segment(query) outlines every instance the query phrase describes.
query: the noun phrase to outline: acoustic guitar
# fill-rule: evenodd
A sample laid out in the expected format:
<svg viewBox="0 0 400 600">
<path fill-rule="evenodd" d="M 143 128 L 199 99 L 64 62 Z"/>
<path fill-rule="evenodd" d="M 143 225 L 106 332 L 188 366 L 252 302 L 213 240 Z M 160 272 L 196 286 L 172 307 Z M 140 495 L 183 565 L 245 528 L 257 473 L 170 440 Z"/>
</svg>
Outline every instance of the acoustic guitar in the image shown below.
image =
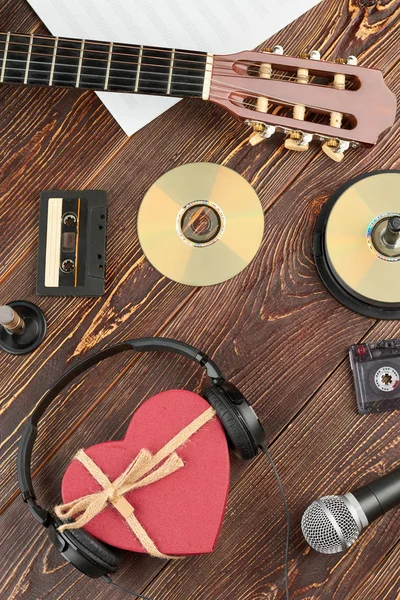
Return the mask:
<svg viewBox="0 0 400 600">
<path fill-rule="evenodd" d="M 45 36 L 33 34 L 0 33 L 0 83 L 70 87 L 100 91 L 161 95 L 176 97 L 197 97 L 220 105 L 241 119 L 254 130 L 249 142 L 254 145 L 278 131 L 286 132 L 285 147 L 295 151 L 306 151 L 314 137 L 321 142 L 323 151 L 334 160 L 340 162 L 349 147 L 372 146 L 394 122 L 396 110 L 395 95 L 386 87 L 381 71 L 357 67 L 357 59 L 352 56 L 338 62 L 321 61 L 319 53 L 313 50 L 308 56 L 295 57 L 285 56 L 280 45 L 262 52 L 246 51 L 228 55 L 214 55 L 210 53 Z"/>
</svg>

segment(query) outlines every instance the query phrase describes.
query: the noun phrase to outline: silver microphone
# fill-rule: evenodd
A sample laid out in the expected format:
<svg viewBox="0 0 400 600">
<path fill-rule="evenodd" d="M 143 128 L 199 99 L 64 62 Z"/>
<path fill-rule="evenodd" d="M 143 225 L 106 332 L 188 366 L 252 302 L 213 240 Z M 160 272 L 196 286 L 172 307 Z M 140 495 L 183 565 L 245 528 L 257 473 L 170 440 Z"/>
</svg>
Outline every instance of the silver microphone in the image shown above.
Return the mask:
<svg viewBox="0 0 400 600">
<path fill-rule="evenodd" d="M 313 502 L 304 512 L 301 523 L 302 532 L 308 544 L 317 551 L 326 554 L 332 554 L 346 551 L 357 539 L 362 531 L 373 521 L 400 503 L 400 467 L 384 476 L 364 486 L 342 496 L 325 496 Z"/>
<path fill-rule="evenodd" d="M 327 554 L 332 554 L 342 552 L 348 549 L 357 539 L 364 528 L 368 525 L 368 521 L 359 504 L 352 494 L 347 494 L 344 496 L 326 496 L 315 501 L 307 508 L 302 517 L 301 526 L 303 534 L 308 544 L 316 551 Z"/>
</svg>

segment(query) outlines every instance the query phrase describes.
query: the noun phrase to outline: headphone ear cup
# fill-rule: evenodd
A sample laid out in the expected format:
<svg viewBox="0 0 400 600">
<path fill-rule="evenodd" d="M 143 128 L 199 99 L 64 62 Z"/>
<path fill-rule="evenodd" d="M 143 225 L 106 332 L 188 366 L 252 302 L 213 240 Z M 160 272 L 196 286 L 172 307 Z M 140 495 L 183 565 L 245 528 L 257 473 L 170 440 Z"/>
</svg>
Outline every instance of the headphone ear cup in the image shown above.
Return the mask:
<svg viewBox="0 0 400 600">
<path fill-rule="evenodd" d="M 63 535 L 75 545 L 80 553 L 98 566 L 107 573 L 115 573 L 118 569 L 122 562 L 124 555 L 123 551 L 105 544 L 95 538 L 82 529 L 64 530 Z M 57 528 L 62 522 L 57 518 L 53 516 Z"/>
<path fill-rule="evenodd" d="M 226 433 L 235 453 L 242 459 L 247 460 L 254 458 L 258 452 L 254 448 L 254 444 L 247 431 L 241 423 L 236 412 L 235 407 L 223 391 L 214 386 L 204 390 L 204 397 L 215 410 L 219 418 L 222 423 Z"/>
</svg>

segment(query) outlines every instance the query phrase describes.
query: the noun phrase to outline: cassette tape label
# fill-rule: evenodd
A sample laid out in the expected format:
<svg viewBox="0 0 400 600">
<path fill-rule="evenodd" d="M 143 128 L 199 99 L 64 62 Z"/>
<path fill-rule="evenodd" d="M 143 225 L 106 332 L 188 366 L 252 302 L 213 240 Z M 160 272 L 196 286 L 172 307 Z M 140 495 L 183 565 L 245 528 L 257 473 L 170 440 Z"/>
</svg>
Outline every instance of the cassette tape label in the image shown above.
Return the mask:
<svg viewBox="0 0 400 600">
<path fill-rule="evenodd" d="M 49 198 L 47 217 L 46 255 L 47 257 L 44 284 L 47 287 L 58 287 L 59 281 L 59 243 L 61 231 L 62 198 Z"/>
</svg>

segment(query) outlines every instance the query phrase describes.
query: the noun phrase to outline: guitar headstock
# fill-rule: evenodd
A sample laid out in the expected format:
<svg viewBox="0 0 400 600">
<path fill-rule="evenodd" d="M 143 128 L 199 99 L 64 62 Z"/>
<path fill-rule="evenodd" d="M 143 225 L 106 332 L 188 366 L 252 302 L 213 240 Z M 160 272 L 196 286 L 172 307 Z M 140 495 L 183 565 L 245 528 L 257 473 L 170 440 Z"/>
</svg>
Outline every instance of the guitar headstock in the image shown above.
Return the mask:
<svg viewBox="0 0 400 600">
<path fill-rule="evenodd" d="M 289 134 L 285 141 L 285 148 L 300 151 L 307 150 L 313 137 L 321 141 L 324 152 L 337 162 L 343 159 L 344 151 L 351 147 L 375 145 L 381 135 L 393 124 L 396 112 L 396 100 L 394 94 L 386 87 L 381 71 L 358 67 L 356 57 L 350 56 L 347 60 L 336 62 L 321 61 L 318 51 L 313 51 L 306 57 L 296 57 L 284 56 L 281 46 L 275 46 L 272 50 L 261 52 L 247 51 L 229 55 L 214 56 L 210 85 L 209 100 L 222 106 L 247 122 L 255 131 L 249 143 L 255 144 L 272 135 L 277 129 Z"/>
</svg>

